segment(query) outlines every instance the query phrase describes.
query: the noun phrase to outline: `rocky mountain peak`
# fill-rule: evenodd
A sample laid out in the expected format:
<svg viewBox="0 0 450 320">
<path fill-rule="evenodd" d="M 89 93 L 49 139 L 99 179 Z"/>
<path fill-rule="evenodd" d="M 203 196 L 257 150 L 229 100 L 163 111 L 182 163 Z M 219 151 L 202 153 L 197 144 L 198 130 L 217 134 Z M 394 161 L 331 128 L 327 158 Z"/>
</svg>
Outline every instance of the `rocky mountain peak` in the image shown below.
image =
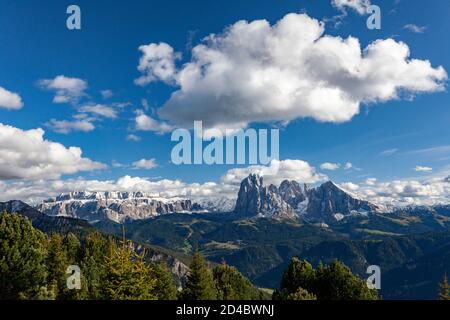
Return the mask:
<svg viewBox="0 0 450 320">
<path fill-rule="evenodd" d="M 307 190 L 306 185 L 304 185 L 303 190 L 299 183 L 295 181 L 284 180 L 280 185 L 279 192 L 283 200 L 289 204 L 292 208 L 296 209 L 300 203 L 306 200 Z"/>
<path fill-rule="evenodd" d="M 264 182 L 261 176 L 255 174 L 251 174 L 242 181 L 235 207 L 235 213 L 246 217 L 259 216 L 268 216 L 272 217 L 289 216 L 293 216 L 293 211 L 289 204 L 286 203 L 279 194 L 278 189 L 275 185 L 264 186 Z"/>
<path fill-rule="evenodd" d="M 164 198 L 141 192 L 99 192 L 77 191 L 59 195 L 55 198 L 49 199 L 38 205 L 37 209 L 46 214 L 52 216 L 60 216 L 71 217 L 90 221 L 105 220 L 111 220 L 117 222 L 122 222 L 128 220 L 148 219 L 159 215 L 171 213 L 184 213 L 201 211 L 202 207 L 198 204 L 188 199 L 172 198 Z"/>
<path fill-rule="evenodd" d="M 370 202 L 360 199 L 331 181 L 325 183 L 316 188 L 308 189 L 305 183 L 302 187 L 299 182 L 286 180 L 281 183 L 279 187 L 272 185 L 265 187 L 262 177 L 255 175 L 250 175 L 242 181 L 235 207 L 235 212 L 245 217 L 254 216 L 289 217 L 293 217 L 296 213 L 311 221 L 328 223 L 338 221 L 349 215 L 358 214 L 366 214 L 381 211 L 378 206 Z"/>
</svg>

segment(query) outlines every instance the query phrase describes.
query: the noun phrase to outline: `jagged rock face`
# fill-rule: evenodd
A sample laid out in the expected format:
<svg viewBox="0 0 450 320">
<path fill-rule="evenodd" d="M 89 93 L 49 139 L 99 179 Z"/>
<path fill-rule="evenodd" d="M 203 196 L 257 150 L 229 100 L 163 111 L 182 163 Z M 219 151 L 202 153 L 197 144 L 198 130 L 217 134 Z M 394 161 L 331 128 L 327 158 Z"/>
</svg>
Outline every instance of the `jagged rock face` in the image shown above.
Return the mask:
<svg viewBox="0 0 450 320">
<path fill-rule="evenodd" d="M 63 194 L 53 199 L 46 200 L 41 204 L 37 206 L 38 210 L 48 215 L 55 216 L 66 216 L 91 221 L 104 220 L 108 219 L 118 222 L 122 222 L 126 220 L 133 220 L 150 218 L 156 216 L 169 213 L 173 213 L 192 212 L 201 210 L 200 206 L 190 200 L 182 199 L 167 199 L 159 198 L 139 192 L 130 193 L 126 192 L 72 192 L 74 193 Z"/>
<path fill-rule="evenodd" d="M 286 203 L 278 192 L 278 188 L 273 185 L 267 186 L 269 187 L 264 186 L 263 178 L 253 174 L 242 181 L 238 195 L 235 208 L 235 213 L 245 217 L 259 216 L 278 217 L 285 216 L 292 217 L 294 213 L 290 205 Z"/>
<path fill-rule="evenodd" d="M 339 221 L 349 215 L 356 214 L 365 214 L 380 211 L 378 206 L 367 201 L 359 199 L 331 182 L 326 183 L 317 188 L 310 190 L 305 186 L 302 188 L 299 183 L 292 181 L 283 181 L 279 187 L 272 185 L 265 187 L 263 182 L 263 178 L 256 175 L 251 175 L 242 181 L 238 196 L 235 212 L 240 215 L 245 217 L 262 216 L 267 216 L 279 218 L 286 217 L 290 218 L 299 215 L 312 222 L 327 223 Z"/>
<path fill-rule="evenodd" d="M 308 194 L 308 202 L 307 213 L 308 217 L 317 220 L 326 222 L 339 220 L 346 216 L 353 214 L 366 214 L 370 212 L 376 212 L 380 209 L 377 205 L 350 195 L 350 194 L 333 183 L 330 181 L 323 184 L 319 187 L 311 190 Z"/>
<path fill-rule="evenodd" d="M 292 181 L 284 180 L 281 184 L 279 188 L 279 193 L 284 201 L 288 203 L 292 208 L 297 209 L 300 203 L 304 202 L 306 200 L 306 196 L 308 191 L 306 185 L 302 188 L 298 182 Z"/>
</svg>

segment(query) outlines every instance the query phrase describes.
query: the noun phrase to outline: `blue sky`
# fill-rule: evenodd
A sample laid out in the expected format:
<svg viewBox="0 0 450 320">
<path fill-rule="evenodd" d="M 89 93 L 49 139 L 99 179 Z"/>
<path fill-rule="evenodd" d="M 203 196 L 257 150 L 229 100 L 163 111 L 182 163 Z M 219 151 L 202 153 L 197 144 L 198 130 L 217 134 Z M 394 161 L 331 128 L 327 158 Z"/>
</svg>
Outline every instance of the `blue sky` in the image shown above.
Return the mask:
<svg viewBox="0 0 450 320">
<path fill-rule="evenodd" d="M 170 153 L 174 143 L 170 141 L 170 131 L 162 134 L 149 130 L 139 130 L 136 125 L 137 112 L 169 125 L 176 125 L 178 106 L 173 107 L 163 116 L 159 111 L 170 99 L 172 93 L 180 89 L 180 83 L 152 82 L 137 86 L 134 80 L 146 74 L 137 69 L 142 53 L 138 48 L 143 45 L 166 43 L 183 57 L 175 61 L 178 70 L 191 60 L 192 48 L 202 43 L 202 39 L 210 34 L 223 34 L 225 29 L 240 20 L 253 21 L 265 18 L 272 26 L 290 13 L 305 13 L 311 18 L 326 21 L 324 34 L 345 39 L 350 36 L 359 39 L 361 49 L 379 39 L 392 39 L 398 43 L 403 41 L 410 49 L 410 59 L 429 60 L 431 71 L 441 67 L 450 71 L 450 40 L 448 36 L 450 3 L 438 0 L 424 2 L 400 0 L 371 1 L 382 9 L 382 30 L 370 30 L 365 26 L 368 15 L 360 14 L 349 7 L 336 8 L 330 0 L 314 1 L 267 0 L 225 1 L 75 1 L 4 1 L 0 2 L 0 87 L 20 96 L 23 106 L 14 108 L 0 107 L 0 123 L 22 130 L 41 128 L 45 130 L 44 139 L 69 147 L 74 146 L 81 148 L 84 157 L 108 167 L 91 166 L 89 170 L 58 170 L 47 179 L 117 180 L 124 175 L 157 181 L 162 178 L 173 180 L 179 179 L 187 183 L 217 181 L 235 166 L 224 165 L 178 166 L 170 164 Z M 448 176 L 450 156 L 450 102 L 446 79 L 440 79 L 441 89 L 399 90 L 398 97 L 369 102 L 363 101 L 359 104 L 359 112 L 342 122 L 334 121 L 322 122 L 315 116 L 270 119 L 271 111 L 261 117 L 266 120 L 247 123 L 249 127 L 270 127 L 282 120 L 288 120 L 288 124 L 280 128 L 280 159 L 299 159 L 307 162 L 318 173 L 343 184 L 351 182 L 365 190 L 363 185 L 367 178 L 376 178 L 378 183 L 396 181 L 419 181 Z M 87 85 L 73 102 L 54 104 L 55 91 L 50 88 L 49 82 L 59 76 L 83 80 Z M 50 121 L 72 121 L 81 113 L 95 128 L 60 133 Z M 3 175 L 2 184 L 12 187 L 34 184 L 47 178 L 40 175 Z M 73 31 L 66 29 L 66 7 L 76 3 L 82 12 L 82 30 Z M 79 111 L 99 104 L 115 110 L 113 117 Z M 153 159 L 158 164 L 154 169 L 134 168 L 132 164 L 141 159 Z M 335 170 L 320 169 L 326 162 L 341 165 Z M 3 171 L 11 171 L 7 161 L 0 162 Z M 102 98 L 101 90 L 110 90 L 111 97 Z M 438 185 L 445 190 L 438 197 L 447 197 L 448 186 Z M 141 141 L 131 141 L 126 137 L 133 134 Z M 141 104 L 144 98 L 149 104 L 148 110 Z M 352 168 L 345 169 L 345 163 L 352 163 Z M 252 114 L 260 115 L 256 105 Z M 28 197 L 18 191 L 18 197 Z M 216 105 L 211 104 L 213 114 Z"/>
</svg>

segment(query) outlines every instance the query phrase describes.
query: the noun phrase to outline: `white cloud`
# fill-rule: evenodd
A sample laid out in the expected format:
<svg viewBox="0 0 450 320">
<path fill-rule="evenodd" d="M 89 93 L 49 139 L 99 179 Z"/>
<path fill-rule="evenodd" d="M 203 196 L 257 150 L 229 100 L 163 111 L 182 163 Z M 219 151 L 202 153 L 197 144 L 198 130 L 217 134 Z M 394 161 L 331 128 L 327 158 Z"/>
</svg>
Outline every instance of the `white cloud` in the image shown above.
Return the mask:
<svg viewBox="0 0 450 320">
<path fill-rule="evenodd" d="M 142 159 L 138 161 L 132 163 L 133 170 L 134 169 L 152 169 L 157 167 L 159 165 L 155 162 L 157 161 L 153 158 L 151 159 Z"/>
<path fill-rule="evenodd" d="M 100 92 L 101 94 L 103 99 L 108 99 L 112 97 L 113 96 L 113 92 L 111 90 L 107 89 L 105 90 L 101 90 Z"/>
<path fill-rule="evenodd" d="M 165 43 L 153 44 L 139 46 L 139 49 L 142 54 L 139 64 L 138 69 L 144 75 L 135 80 L 135 83 L 139 85 L 145 85 L 151 82 L 160 80 L 169 83 L 173 82 L 176 70 L 175 63 L 176 59 L 180 58 L 180 53 L 175 53 L 172 47 Z"/>
<path fill-rule="evenodd" d="M 408 24 L 404 26 L 404 29 L 406 29 L 414 33 L 424 33 L 427 28 L 424 26 L 418 26 L 414 24 Z"/>
<path fill-rule="evenodd" d="M 351 182 L 347 182 L 345 183 L 341 183 L 340 186 L 345 189 L 352 192 L 355 191 L 356 191 L 360 188 L 359 187 L 358 185 Z"/>
<path fill-rule="evenodd" d="M 349 170 L 355 167 L 353 165 L 351 162 L 347 162 L 344 166 L 344 170 Z"/>
<path fill-rule="evenodd" d="M 367 9 L 371 4 L 370 0 L 332 0 L 332 5 L 339 10 L 344 12 L 347 8 L 351 9 L 355 11 L 360 15 L 364 15 L 367 13 Z"/>
<path fill-rule="evenodd" d="M 360 186 L 358 193 L 363 197 L 375 202 L 388 205 L 395 205 L 399 206 L 410 205 L 430 205 L 443 203 L 446 204 L 450 203 L 450 182 L 442 178 L 428 178 L 430 179 L 418 180 L 397 180 L 389 182 L 375 183 L 377 184 L 366 186 Z"/>
<path fill-rule="evenodd" d="M 143 112 L 139 110 L 136 112 L 135 123 L 136 130 L 147 131 L 151 131 L 160 134 L 166 133 L 172 131 L 174 127 L 164 122 L 160 121 L 158 121 L 143 113 Z"/>
<path fill-rule="evenodd" d="M 376 185 L 374 184 L 378 181 L 377 180 L 376 178 L 370 178 L 366 179 L 364 183 L 367 185 L 371 186 Z"/>
<path fill-rule="evenodd" d="M 414 170 L 417 172 L 432 172 L 433 169 L 431 167 L 423 166 L 416 166 Z"/>
<path fill-rule="evenodd" d="M 44 131 L 41 129 L 34 129 L 25 131 L 8 125 L 0 124 L 0 180 L 15 179 L 47 179 L 58 178 L 64 174 L 73 174 L 82 171 L 88 171 L 105 168 L 105 165 L 91 160 L 87 158 L 83 158 L 81 149 L 77 147 L 71 147 L 67 148 L 61 144 L 52 141 L 44 140 Z"/>
<path fill-rule="evenodd" d="M 126 167 L 126 165 L 119 162 L 115 160 L 111 160 L 113 161 L 111 163 L 112 167 L 117 168 L 122 168 Z"/>
<path fill-rule="evenodd" d="M 238 185 L 246 177 L 251 173 L 255 173 L 264 176 L 264 180 L 268 183 L 279 185 L 284 180 L 295 180 L 304 183 L 314 183 L 327 180 L 327 176 L 316 172 L 314 167 L 310 166 L 308 162 L 301 160 L 272 160 L 269 166 L 264 166 L 258 165 L 242 168 L 230 169 L 226 174 L 222 176 L 221 181 L 226 184 L 233 184 Z"/>
<path fill-rule="evenodd" d="M 93 131 L 95 128 L 91 121 L 85 119 L 69 121 L 67 120 L 61 120 L 51 119 L 51 120 L 46 123 L 46 124 L 49 128 L 55 132 L 63 134 L 67 134 L 73 131 L 77 131 L 88 132 Z"/>
<path fill-rule="evenodd" d="M 21 98 L 18 94 L 7 90 L 2 87 L 0 87 L 0 108 L 3 108 L 13 110 L 17 110 L 22 108 L 23 107 L 23 103 Z"/>
<path fill-rule="evenodd" d="M 149 44 L 149 52 L 144 51 L 140 64 L 142 73 L 140 84 L 158 80 L 172 83 L 179 87 L 158 112 L 159 117 L 173 125 L 190 128 L 195 120 L 203 120 L 204 128 L 219 127 L 244 127 L 250 123 L 280 121 L 287 123 L 298 118 L 312 118 L 318 121 L 340 123 L 350 120 L 359 113 L 361 104 L 374 104 L 400 98 L 402 92 L 409 95 L 443 90 L 447 74 L 443 67 L 433 68 L 429 61 L 410 58 L 409 47 L 404 43 L 390 39 L 374 41 L 362 50 L 359 40 L 353 37 L 344 38 L 325 35 L 324 24 L 304 14 L 288 14 L 272 26 L 265 20 L 239 21 L 227 28 L 220 34 L 212 34 L 191 50 L 192 59 L 176 70 L 174 50 L 165 44 Z"/>
<path fill-rule="evenodd" d="M 332 170 L 330 171 L 336 170 L 340 168 L 340 164 L 339 163 L 335 163 L 325 162 L 320 165 L 320 168 L 323 170 Z"/>
<path fill-rule="evenodd" d="M 129 141 L 139 142 L 142 139 L 138 136 L 133 134 L 129 134 L 128 136 L 127 134 L 126 140 Z"/>
<path fill-rule="evenodd" d="M 212 182 L 188 184 L 179 180 L 170 180 L 164 179 L 156 181 L 151 181 L 146 178 L 138 177 L 124 176 L 116 180 L 87 180 L 83 178 L 59 180 L 46 180 L 24 181 L 5 183 L 0 183 L 0 201 L 5 201 L 13 199 L 22 200 L 32 204 L 38 203 L 45 199 L 59 194 L 76 190 L 97 191 L 140 191 L 150 193 L 156 196 L 171 197 L 182 197 L 194 199 L 198 199 L 208 196 L 215 196 L 219 195 L 234 198 L 237 192 L 235 187 L 232 188 Z"/>
<path fill-rule="evenodd" d="M 247 168 L 231 169 L 221 177 L 220 182 L 186 183 L 180 180 L 171 180 L 163 179 L 156 181 L 151 181 L 147 178 L 126 176 L 122 177 L 115 181 L 111 180 L 102 181 L 96 180 L 87 180 L 83 178 L 59 180 L 43 180 L 12 182 L 0 184 L 0 201 L 15 199 L 23 200 L 31 203 L 35 203 L 64 192 L 70 192 L 76 190 L 99 191 L 142 191 L 165 197 L 184 197 L 196 200 L 207 197 L 226 197 L 232 199 L 236 199 L 241 180 L 251 173 L 263 174 L 266 183 L 279 184 L 285 179 L 308 183 L 313 183 L 326 180 L 327 177 L 316 172 L 307 162 L 300 160 L 288 160 L 280 161 L 274 160 L 270 166 L 252 166 Z M 123 165 L 115 161 L 111 164 L 115 167 Z"/>
<path fill-rule="evenodd" d="M 55 96 L 53 100 L 54 103 L 70 103 L 74 104 L 78 102 L 80 98 L 86 95 L 84 91 L 86 90 L 88 86 L 87 82 L 81 79 L 77 78 L 67 77 L 63 75 L 59 75 L 53 79 L 47 79 L 39 80 L 38 84 L 45 89 L 55 91 Z"/>
<path fill-rule="evenodd" d="M 307 162 L 300 160 L 290 160 L 278 161 L 274 160 L 270 166 L 253 166 L 246 168 L 236 168 L 227 171 L 218 182 L 192 183 L 186 183 L 180 180 L 171 180 L 163 179 L 151 182 L 149 178 L 125 176 L 115 180 L 87 180 L 82 178 L 59 180 L 52 180 L 47 177 L 41 180 L 0 182 L 0 201 L 15 199 L 23 200 L 32 203 L 36 203 L 46 198 L 62 193 L 76 190 L 99 191 L 142 191 L 165 197 L 185 197 L 195 200 L 207 197 L 226 197 L 232 199 L 236 198 L 241 180 L 251 173 L 263 175 L 266 183 L 272 183 L 277 185 L 285 179 L 297 181 L 301 183 L 311 183 L 322 182 L 328 179 L 325 175 L 318 173 Z M 387 182 L 378 182 L 373 178 L 369 178 L 360 185 L 352 182 L 340 183 L 341 187 L 364 199 L 391 206 L 396 205 L 400 206 L 409 205 L 429 205 L 441 203 L 450 203 L 450 178 L 429 177 L 423 180 L 398 180 Z M 113 160 L 112 167 L 128 167 Z"/>
<path fill-rule="evenodd" d="M 89 113 L 95 116 L 99 116 L 107 118 L 113 119 L 117 118 L 117 113 L 115 109 L 111 107 L 105 105 L 99 104 L 95 104 L 90 105 L 86 105 L 79 108 L 79 112 L 85 113 Z"/>
<path fill-rule="evenodd" d="M 381 152 L 380 151 L 380 156 L 390 156 L 398 152 L 398 149 L 396 148 L 391 148 L 393 149 L 388 149 Z"/>
</svg>

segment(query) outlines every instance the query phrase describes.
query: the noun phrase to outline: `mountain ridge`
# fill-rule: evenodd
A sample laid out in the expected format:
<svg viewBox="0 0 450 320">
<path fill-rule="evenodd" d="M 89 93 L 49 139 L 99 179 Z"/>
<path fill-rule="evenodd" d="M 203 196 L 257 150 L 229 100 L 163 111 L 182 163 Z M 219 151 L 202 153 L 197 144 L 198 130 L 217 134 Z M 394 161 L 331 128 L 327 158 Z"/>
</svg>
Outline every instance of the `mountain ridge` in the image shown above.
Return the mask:
<svg viewBox="0 0 450 320">
<path fill-rule="evenodd" d="M 36 209 L 50 216 L 61 216 L 82 219 L 92 222 L 109 220 L 120 223 L 136 220 L 144 220 L 167 214 L 194 213 L 229 213 L 244 218 L 258 218 L 265 217 L 277 219 L 295 219 L 299 218 L 309 223 L 319 224 L 326 227 L 348 217 L 399 211 L 407 211 L 407 209 L 389 208 L 363 199 L 333 182 L 328 181 L 316 187 L 312 188 L 293 180 L 283 180 L 278 187 L 273 184 L 265 185 L 264 177 L 256 174 L 251 174 L 241 181 L 239 190 L 235 199 L 219 195 L 215 195 L 201 199 L 192 199 L 177 197 L 166 198 L 159 195 L 137 191 L 133 192 L 100 192 L 76 191 L 64 194 L 48 199 L 37 205 Z M 409 209 L 414 213 L 419 209 Z M 426 207 L 429 211 L 433 207 Z"/>
</svg>

